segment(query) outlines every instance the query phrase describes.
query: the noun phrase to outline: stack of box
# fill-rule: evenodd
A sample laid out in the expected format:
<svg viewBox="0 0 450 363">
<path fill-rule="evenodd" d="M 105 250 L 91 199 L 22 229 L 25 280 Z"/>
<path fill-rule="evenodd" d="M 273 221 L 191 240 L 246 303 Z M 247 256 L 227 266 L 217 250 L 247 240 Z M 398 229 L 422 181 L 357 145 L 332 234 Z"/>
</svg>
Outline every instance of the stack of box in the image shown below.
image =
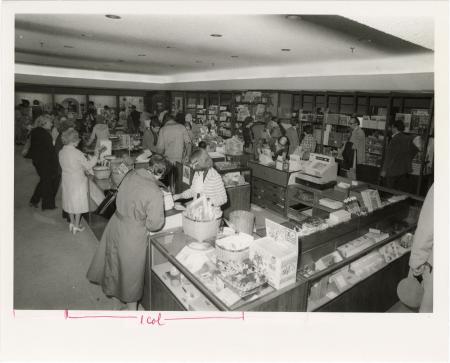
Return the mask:
<svg viewBox="0 0 450 363">
<path fill-rule="evenodd" d="M 260 267 L 272 287 L 279 289 L 289 285 L 295 283 L 296 278 L 298 255 L 298 246 L 286 241 L 276 241 L 268 236 L 254 241 L 250 247 L 250 258 L 257 266 L 261 265 Z"/>
</svg>

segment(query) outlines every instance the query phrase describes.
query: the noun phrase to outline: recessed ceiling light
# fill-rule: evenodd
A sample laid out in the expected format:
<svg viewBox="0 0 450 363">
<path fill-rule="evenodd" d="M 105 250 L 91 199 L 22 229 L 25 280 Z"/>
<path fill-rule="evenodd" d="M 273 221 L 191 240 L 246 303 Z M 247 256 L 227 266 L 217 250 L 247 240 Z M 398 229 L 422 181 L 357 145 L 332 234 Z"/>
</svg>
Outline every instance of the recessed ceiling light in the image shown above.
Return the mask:
<svg viewBox="0 0 450 363">
<path fill-rule="evenodd" d="M 288 14 L 290 15 L 286 15 L 286 19 L 293 20 L 300 20 L 302 19 L 301 16 L 294 14 Z"/>
<path fill-rule="evenodd" d="M 222 34 L 212 33 L 214 34 L 210 34 L 211 37 L 222 37 Z"/>
<path fill-rule="evenodd" d="M 75 47 L 68 45 L 64 45 L 64 49 L 65 48 L 73 49 Z"/>
<path fill-rule="evenodd" d="M 240 56 L 235 55 L 231 55 L 231 58 L 237 58 Z"/>
<path fill-rule="evenodd" d="M 121 17 L 117 15 L 108 14 L 104 16 L 108 18 L 111 19 L 121 19 Z"/>
<path fill-rule="evenodd" d="M 365 43 L 371 43 L 372 41 L 371 39 L 365 38 L 361 38 L 357 40 L 360 42 Z"/>
<path fill-rule="evenodd" d="M 138 54 L 139 57 L 144 57 L 147 55 L 145 54 Z"/>
<path fill-rule="evenodd" d="M 23 35 L 19 35 L 19 39 L 23 39 L 24 38 Z"/>
<path fill-rule="evenodd" d="M 282 48 L 281 51 L 288 52 L 292 50 L 288 48 Z"/>
</svg>

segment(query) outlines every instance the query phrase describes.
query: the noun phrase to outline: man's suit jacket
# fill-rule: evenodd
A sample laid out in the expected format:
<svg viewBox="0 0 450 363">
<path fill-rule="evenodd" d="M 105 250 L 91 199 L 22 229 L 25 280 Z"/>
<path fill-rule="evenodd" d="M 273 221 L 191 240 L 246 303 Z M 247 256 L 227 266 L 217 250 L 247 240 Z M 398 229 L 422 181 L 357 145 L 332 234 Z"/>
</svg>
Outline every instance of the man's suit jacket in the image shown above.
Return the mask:
<svg viewBox="0 0 450 363">
<path fill-rule="evenodd" d="M 393 137 L 387 146 L 383 170 L 385 170 L 387 177 L 398 176 L 407 174 L 412 171 L 412 160 L 418 151 L 418 148 L 413 143 L 411 137 L 403 133 L 399 133 L 394 136 Z"/>
</svg>

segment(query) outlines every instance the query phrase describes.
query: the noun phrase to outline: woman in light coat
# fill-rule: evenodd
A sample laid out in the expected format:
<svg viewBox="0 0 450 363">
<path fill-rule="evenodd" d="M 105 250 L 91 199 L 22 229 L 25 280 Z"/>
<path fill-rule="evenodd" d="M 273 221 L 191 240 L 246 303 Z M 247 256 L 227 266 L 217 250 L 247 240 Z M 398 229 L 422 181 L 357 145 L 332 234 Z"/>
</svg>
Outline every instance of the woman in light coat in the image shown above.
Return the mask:
<svg viewBox="0 0 450 363">
<path fill-rule="evenodd" d="M 137 302 L 141 299 L 143 291 L 148 231 L 154 232 L 162 228 L 165 220 L 163 194 L 157 181 L 166 173 L 167 161 L 159 155 L 152 155 L 147 169 L 142 168 L 133 170 L 126 175 L 119 188 L 116 200 L 116 212 L 111 218 L 104 232 L 98 248 L 90 266 L 87 277 L 90 281 L 101 285 L 105 295 L 116 298 L 127 305 L 128 310 L 137 310 Z"/>
<path fill-rule="evenodd" d="M 422 283 L 424 290 L 424 294 L 420 305 L 419 312 L 429 313 L 433 312 L 433 255 L 434 233 L 434 183 L 430 188 L 423 203 L 412 245 L 409 263 L 411 273 L 415 276 L 422 276 Z"/>
<path fill-rule="evenodd" d="M 94 157 L 88 160 L 81 151 L 76 148 L 80 140 L 78 132 L 71 128 L 62 133 L 61 137 L 64 146 L 59 153 L 59 160 L 62 172 L 62 204 L 63 210 L 69 214 L 70 221 L 69 230 L 74 234 L 85 230 L 80 224 L 81 214 L 89 212 L 88 189 L 88 180 L 85 173 L 96 165 L 99 154 L 104 150 L 101 148 L 96 150 Z"/>
<path fill-rule="evenodd" d="M 92 144 L 95 139 L 96 141 L 96 148 L 97 150 L 100 146 L 100 141 L 103 140 L 109 140 L 110 132 L 109 134 L 109 129 L 105 119 L 102 115 L 97 115 L 96 120 L 96 124 L 93 129 L 90 137 L 88 142 L 88 146 Z"/>
</svg>

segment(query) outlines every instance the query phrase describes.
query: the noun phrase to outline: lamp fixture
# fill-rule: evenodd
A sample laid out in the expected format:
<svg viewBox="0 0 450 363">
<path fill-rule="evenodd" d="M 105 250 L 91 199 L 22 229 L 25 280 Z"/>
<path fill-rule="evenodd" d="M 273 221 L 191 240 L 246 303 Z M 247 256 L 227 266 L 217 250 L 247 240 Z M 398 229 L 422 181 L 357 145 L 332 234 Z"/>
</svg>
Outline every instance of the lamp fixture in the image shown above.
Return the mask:
<svg viewBox="0 0 450 363">
<path fill-rule="evenodd" d="M 114 19 L 116 20 L 121 19 L 121 17 L 117 15 L 109 14 L 108 14 L 104 16 L 110 19 Z"/>
<path fill-rule="evenodd" d="M 231 55 L 231 58 L 239 58 L 239 56 L 237 55 Z"/>
<path fill-rule="evenodd" d="M 218 38 L 224 36 L 222 34 L 214 33 L 209 35 L 212 37 L 217 37 Z"/>
<path fill-rule="evenodd" d="M 74 47 L 75 46 L 65 45 L 64 44 L 64 48 L 73 49 Z"/>
<path fill-rule="evenodd" d="M 147 55 L 145 54 L 138 54 L 139 57 L 144 57 Z"/>
<path fill-rule="evenodd" d="M 281 51 L 286 52 L 287 52 L 291 51 L 291 49 L 287 48 L 282 48 Z"/>
</svg>

